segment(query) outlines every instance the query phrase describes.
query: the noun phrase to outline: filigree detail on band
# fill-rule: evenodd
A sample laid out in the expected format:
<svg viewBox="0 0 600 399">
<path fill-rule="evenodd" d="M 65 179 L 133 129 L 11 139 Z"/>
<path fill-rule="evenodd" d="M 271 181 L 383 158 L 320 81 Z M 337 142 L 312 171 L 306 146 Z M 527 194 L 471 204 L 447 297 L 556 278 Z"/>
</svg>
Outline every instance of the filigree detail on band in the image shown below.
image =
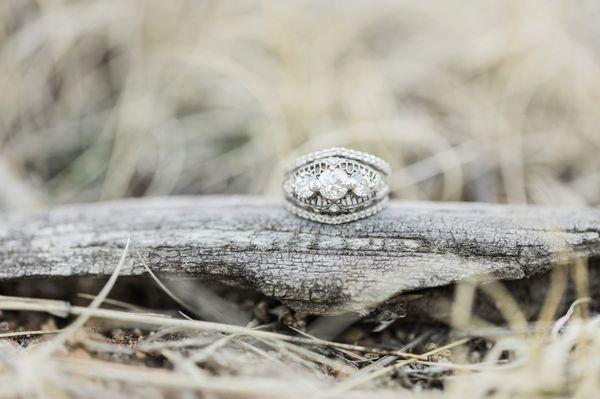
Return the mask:
<svg viewBox="0 0 600 399">
<path fill-rule="evenodd" d="M 298 159 L 287 168 L 283 186 L 285 195 L 290 204 L 290 210 L 302 217 L 321 222 L 334 224 L 343 223 L 372 215 L 382 209 L 387 200 L 389 189 L 387 181 L 391 168 L 385 161 L 372 155 L 353 150 L 341 148 L 334 148 L 309 154 Z"/>
</svg>

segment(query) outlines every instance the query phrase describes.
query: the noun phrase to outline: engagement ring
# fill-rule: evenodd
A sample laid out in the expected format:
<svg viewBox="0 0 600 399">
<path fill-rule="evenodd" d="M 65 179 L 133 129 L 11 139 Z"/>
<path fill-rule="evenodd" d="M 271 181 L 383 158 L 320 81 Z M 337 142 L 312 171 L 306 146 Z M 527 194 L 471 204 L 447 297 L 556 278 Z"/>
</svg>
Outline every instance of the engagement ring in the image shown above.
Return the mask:
<svg viewBox="0 0 600 399">
<path fill-rule="evenodd" d="M 391 170 L 390 165 L 382 159 L 366 153 L 343 148 L 333 148 L 312 153 L 299 158 L 286 168 L 283 187 L 289 210 L 301 217 L 326 224 L 338 224 L 353 221 L 373 215 L 383 209 L 388 200 L 389 190 L 387 180 Z"/>
</svg>

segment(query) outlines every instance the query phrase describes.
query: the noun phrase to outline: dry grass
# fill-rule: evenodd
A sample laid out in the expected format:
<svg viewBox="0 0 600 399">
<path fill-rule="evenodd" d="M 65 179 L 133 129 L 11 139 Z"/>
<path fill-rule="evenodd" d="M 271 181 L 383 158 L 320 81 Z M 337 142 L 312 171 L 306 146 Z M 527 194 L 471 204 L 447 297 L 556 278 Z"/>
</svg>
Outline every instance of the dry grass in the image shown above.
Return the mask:
<svg viewBox="0 0 600 399">
<path fill-rule="evenodd" d="M 54 1 L 8 0 L 0 4 L 0 209 L 34 208 L 59 203 L 137 196 L 234 192 L 279 195 L 279 166 L 296 154 L 337 144 L 373 151 L 390 161 L 394 168 L 393 193 L 397 198 L 583 205 L 600 205 L 600 23 L 600 5 L 593 1 L 527 1 L 451 0 L 434 4 L 417 0 L 340 2 L 333 5 L 313 0 L 271 1 L 146 1 L 138 0 Z M 294 333 L 267 308 L 268 321 L 257 322 L 257 308 L 248 312 L 254 323 L 244 328 L 174 317 L 169 310 L 139 311 L 145 303 L 125 304 L 100 295 L 90 308 L 23 298 L 0 298 L 0 308 L 21 310 L 3 314 L 10 328 L 0 334 L 0 396 L 15 397 L 245 397 L 268 398 L 323 397 L 433 397 L 442 393 L 449 397 L 595 397 L 600 389 L 600 319 L 586 311 L 585 300 L 565 319 L 555 313 L 566 282 L 559 280 L 553 287 L 536 324 L 524 319 L 499 286 L 457 288 L 451 331 L 437 340 L 408 334 L 394 339 L 394 348 L 382 348 L 372 334 L 343 346 Z M 490 330 L 474 329 L 469 308 L 477 293 L 495 298 L 509 326 Z M 573 276 L 579 299 L 587 296 L 585 266 L 577 265 Z M 70 314 L 84 318 L 57 332 L 60 318 Z M 396 352 L 402 346 L 424 356 L 408 357 Z M 51 313 L 52 317 L 34 318 L 28 311 Z M 393 331 L 404 335 L 405 326 Z"/>
<path fill-rule="evenodd" d="M 313 1 L 213 1 L 12 1 L 0 5 L 0 180 L 7 189 L 0 194 L 0 204 L 12 208 L 39 204 L 157 194 L 229 192 L 279 193 L 278 166 L 291 155 L 331 145 L 345 145 L 372 150 L 392 161 L 395 171 L 393 194 L 402 198 L 572 204 L 599 204 L 600 196 L 599 176 L 600 114 L 599 24 L 600 6 L 591 1 L 451 1 L 435 6 L 419 1 L 358 1 L 334 5 Z"/>
<path fill-rule="evenodd" d="M 258 325 L 255 321 L 245 327 L 138 311 L 98 308 L 114 286 L 119 270 L 118 266 L 112 277 L 88 307 L 75 306 L 62 301 L 0 296 L 0 309 L 5 311 L 42 312 L 62 317 L 73 315 L 77 318 L 64 329 L 58 329 L 53 317 L 38 330 L 0 333 L 0 397 L 35 396 L 74 397 L 180 397 L 300 398 L 308 395 L 319 398 L 408 397 L 437 397 L 441 392 L 424 388 L 442 388 L 446 397 L 501 398 L 562 397 L 592 398 L 599 390 L 600 317 L 588 317 L 584 308 L 590 299 L 582 298 L 572 304 L 568 312 L 554 323 L 518 324 L 523 316 L 507 313 L 508 328 L 485 332 L 475 328 L 463 318 L 460 324 L 455 320 L 453 332 L 446 337 L 446 344 L 430 346 L 419 355 L 397 350 L 385 350 L 375 345 L 368 346 L 325 341 L 306 334 L 283 334 L 274 330 L 284 328 L 276 323 Z M 471 304 L 457 299 L 455 314 L 469 309 Z M 80 329 L 90 319 L 96 320 L 91 328 Z M 497 287 L 482 289 L 485 293 L 501 289 Z M 508 300 L 500 290 L 493 294 Z"/>
</svg>

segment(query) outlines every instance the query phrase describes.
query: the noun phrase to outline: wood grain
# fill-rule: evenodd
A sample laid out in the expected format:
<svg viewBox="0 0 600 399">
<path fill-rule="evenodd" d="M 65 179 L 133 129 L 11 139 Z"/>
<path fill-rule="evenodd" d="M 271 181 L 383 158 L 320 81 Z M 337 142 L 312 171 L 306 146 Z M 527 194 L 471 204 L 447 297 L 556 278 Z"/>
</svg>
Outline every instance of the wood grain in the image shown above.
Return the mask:
<svg viewBox="0 0 600 399">
<path fill-rule="evenodd" d="M 158 274 L 174 277 L 198 277 L 207 282 L 213 281 L 253 289 L 282 301 L 295 309 L 316 314 L 330 314 L 368 309 L 398 293 L 446 285 L 469 278 L 516 280 L 547 271 L 556 263 L 577 257 L 600 256 L 600 210 L 468 203 L 392 202 L 388 208 L 376 216 L 349 224 L 333 226 L 306 221 L 287 213 L 280 202 L 262 197 L 217 197 L 208 196 L 140 199 L 81 205 L 71 205 L 35 213 L 0 214 L 0 280 L 81 276 L 107 276 L 111 274 L 130 235 L 133 250 L 121 274 L 130 276 L 146 274 L 134 250 L 138 250 L 149 266 Z"/>
</svg>

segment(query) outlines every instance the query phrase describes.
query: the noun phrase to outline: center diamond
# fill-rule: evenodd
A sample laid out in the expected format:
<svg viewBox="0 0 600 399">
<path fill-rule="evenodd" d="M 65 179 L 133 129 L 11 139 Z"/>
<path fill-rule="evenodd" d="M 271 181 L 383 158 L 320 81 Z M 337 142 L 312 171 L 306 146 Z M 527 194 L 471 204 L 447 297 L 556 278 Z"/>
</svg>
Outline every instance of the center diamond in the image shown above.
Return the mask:
<svg viewBox="0 0 600 399">
<path fill-rule="evenodd" d="M 340 169 L 337 168 L 332 170 L 330 169 L 323 172 L 319 177 L 320 188 L 320 192 L 327 200 L 337 200 L 342 198 L 348 193 L 348 187 L 351 183 L 351 179 L 347 173 Z"/>
</svg>

